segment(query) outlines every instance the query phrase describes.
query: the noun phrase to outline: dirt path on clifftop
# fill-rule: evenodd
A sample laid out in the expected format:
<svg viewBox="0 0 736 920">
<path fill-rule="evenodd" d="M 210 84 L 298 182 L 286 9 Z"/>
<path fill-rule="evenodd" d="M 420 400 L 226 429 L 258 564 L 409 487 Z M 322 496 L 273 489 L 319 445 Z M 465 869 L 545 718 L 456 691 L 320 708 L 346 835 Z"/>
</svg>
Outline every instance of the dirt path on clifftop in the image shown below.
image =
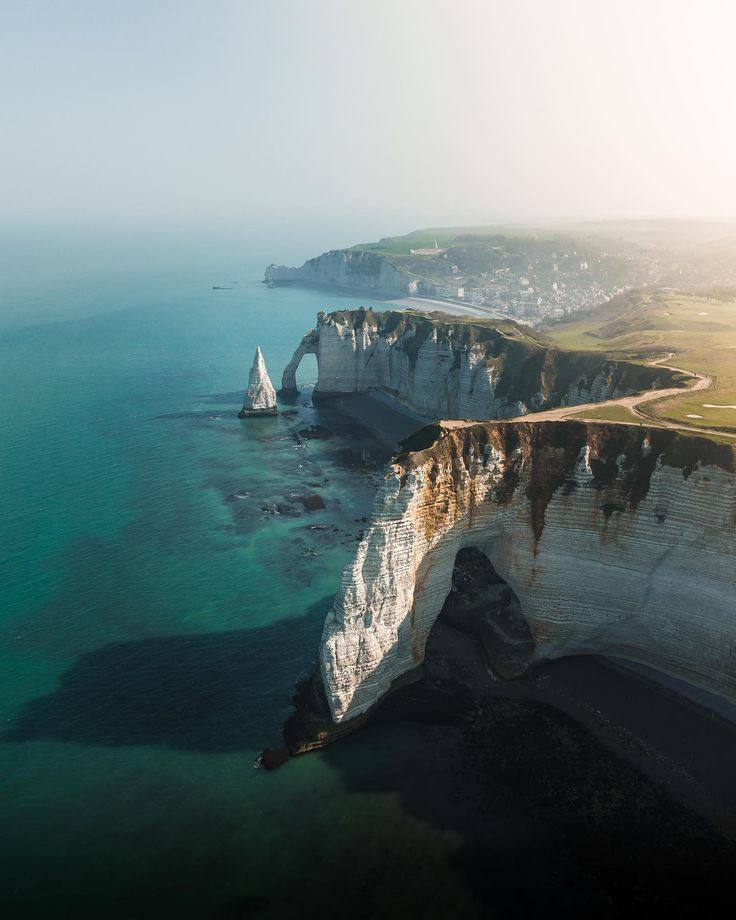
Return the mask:
<svg viewBox="0 0 736 920">
<path fill-rule="evenodd" d="M 590 403 L 573 406 L 566 406 L 515 417 L 509 421 L 537 421 L 564 420 L 573 417 L 579 420 L 586 420 L 611 424 L 636 424 L 635 417 L 654 426 L 696 433 L 702 435 L 715 435 L 736 440 L 736 434 L 718 430 L 713 431 L 700 427 L 684 425 L 647 414 L 641 407 L 649 403 L 671 397 L 708 389 L 712 386 L 713 381 L 711 377 L 696 371 L 689 370 L 662 363 L 674 357 L 676 353 L 670 353 L 663 357 L 647 363 L 651 366 L 659 366 L 695 378 L 697 383 L 686 389 L 673 387 L 669 388 L 652 390 L 637 394 L 597 403 Z M 625 421 L 592 417 L 588 419 L 584 416 L 585 411 L 596 410 L 610 406 L 620 406 L 630 411 L 635 418 L 630 421 Z M 447 420 L 440 423 L 446 428 L 462 427 L 469 422 Z"/>
</svg>

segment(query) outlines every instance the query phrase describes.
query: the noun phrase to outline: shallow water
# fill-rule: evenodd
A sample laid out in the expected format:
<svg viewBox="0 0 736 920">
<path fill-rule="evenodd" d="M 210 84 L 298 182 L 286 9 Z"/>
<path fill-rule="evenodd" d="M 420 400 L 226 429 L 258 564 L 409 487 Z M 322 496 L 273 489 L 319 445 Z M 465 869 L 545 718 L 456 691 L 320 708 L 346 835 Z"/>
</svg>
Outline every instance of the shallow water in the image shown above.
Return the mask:
<svg viewBox="0 0 736 920">
<path fill-rule="evenodd" d="M 0 700 L 4 729 L 0 752 L 2 848 L 0 878 L 3 902 L 16 914 L 141 916 L 165 909 L 199 917 L 241 899 L 266 899 L 341 849 L 376 811 L 393 815 L 386 828 L 403 819 L 394 802 L 344 792 L 342 781 L 320 756 L 302 759 L 274 776 L 253 768 L 258 750 L 277 739 L 295 681 L 312 666 L 323 619 L 372 498 L 374 481 L 386 452 L 368 438 L 340 433 L 340 420 L 300 403 L 295 415 L 244 422 L 236 418 L 255 345 L 260 343 L 275 381 L 319 309 L 347 306 L 355 301 L 310 291 L 272 289 L 226 270 L 230 290 L 211 290 L 222 278 L 190 273 L 182 284 L 139 277 L 101 286 L 91 318 L 57 319 L 75 312 L 75 283 L 41 286 L 57 321 L 33 326 L 17 324 L 23 293 L 13 295 L 13 327 L 2 332 L 2 543 Z M 325 511 L 275 515 L 262 511 L 293 493 L 322 495 Z M 298 445 L 292 430 L 318 421 L 339 432 L 334 439 Z M 302 383 L 314 382 L 314 360 L 301 371 Z M 24 295 L 37 307 L 39 294 L 31 283 Z"/>
<path fill-rule="evenodd" d="M 304 389 L 294 415 L 240 422 L 236 417 L 256 343 L 261 345 L 275 384 L 303 332 L 314 324 L 316 311 L 355 305 L 355 299 L 289 288 L 269 290 L 257 282 L 258 266 L 182 264 L 179 270 L 33 276 L 30 254 L 21 277 L 1 289 L 4 329 L 0 324 L 0 456 L 3 490 L 0 542 L 0 900 L 5 916 L 96 917 L 486 916 L 486 904 L 501 904 L 501 916 L 528 916 L 556 896 L 576 909 L 613 905 L 621 886 L 616 865 L 648 828 L 669 827 L 635 858 L 644 866 L 678 835 L 662 819 L 686 827 L 680 811 L 616 761 L 570 721 L 554 725 L 554 750 L 577 752 L 550 773 L 549 724 L 534 711 L 510 716 L 482 752 L 482 776 L 461 724 L 441 725 L 448 709 L 429 699 L 365 730 L 352 738 L 270 773 L 254 768 L 258 750 L 277 741 L 295 683 L 313 664 L 325 614 L 369 509 L 387 450 L 333 409 L 307 405 L 317 366 L 310 357 L 299 372 Z M 292 432 L 311 423 L 326 425 L 335 437 L 299 444 Z M 322 495 L 326 509 L 306 514 L 293 499 L 306 494 Z M 589 789 L 605 797 L 608 825 L 589 804 Z M 632 814 L 631 801 L 655 802 L 651 817 Z M 576 839 L 593 866 L 563 848 Z M 540 887 L 534 866 L 552 865 L 550 878 Z M 273 506 L 290 502 L 293 513 L 272 514 Z"/>
</svg>

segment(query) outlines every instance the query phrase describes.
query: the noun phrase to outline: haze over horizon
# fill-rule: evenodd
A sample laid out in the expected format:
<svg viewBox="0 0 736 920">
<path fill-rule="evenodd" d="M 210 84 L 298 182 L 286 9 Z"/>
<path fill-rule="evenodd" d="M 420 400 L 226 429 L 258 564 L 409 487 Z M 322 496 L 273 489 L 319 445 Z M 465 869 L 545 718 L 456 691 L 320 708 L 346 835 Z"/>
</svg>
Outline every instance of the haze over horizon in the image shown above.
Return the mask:
<svg viewBox="0 0 736 920">
<path fill-rule="evenodd" d="M 729 115 L 736 65 L 730 46 L 736 20 L 733 6 L 720 2 L 622 2 L 615 7 L 569 0 L 556 4 L 428 0 L 366 5 L 280 0 L 273 2 L 166 3 L 7 3 L 0 12 L 0 105 L 7 130 L 0 146 L 0 194 L 3 224 L 142 225 L 263 225 L 271 230 L 329 226 L 347 242 L 434 225 L 647 217 L 728 218 L 736 215 L 733 169 L 736 128 Z"/>
</svg>

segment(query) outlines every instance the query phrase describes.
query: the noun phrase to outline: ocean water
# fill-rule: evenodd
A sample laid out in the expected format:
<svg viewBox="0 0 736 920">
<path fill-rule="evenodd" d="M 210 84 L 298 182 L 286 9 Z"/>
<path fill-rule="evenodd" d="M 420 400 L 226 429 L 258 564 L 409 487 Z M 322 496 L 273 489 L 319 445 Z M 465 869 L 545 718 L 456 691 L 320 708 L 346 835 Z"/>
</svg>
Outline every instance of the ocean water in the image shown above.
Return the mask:
<svg viewBox="0 0 736 920">
<path fill-rule="evenodd" d="M 405 887 L 401 869 L 425 848 L 434 861 L 459 841 L 405 813 L 392 790 L 360 792 L 360 775 L 393 755 L 384 737 L 366 740 L 339 768 L 321 753 L 291 762 L 275 774 L 254 768 L 258 750 L 277 741 L 295 683 L 313 664 L 324 617 L 371 502 L 385 451 L 329 414 L 307 405 L 317 366 L 308 357 L 299 373 L 305 388 L 295 415 L 246 422 L 236 419 L 255 345 L 260 343 L 276 385 L 292 351 L 320 309 L 356 305 L 353 299 L 288 288 L 270 290 L 258 282 L 261 265 L 236 260 L 130 270 L 33 274 L 30 252 L 23 268 L 3 289 L 4 325 L 0 332 L 2 507 L 0 599 L 0 898 L 5 916 L 299 916 L 301 896 L 324 897 L 324 880 L 348 858 L 358 884 L 368 884 L 395 852 L 395 876 L 386 891 Z M 327 509 L 295 517 L 262 511 L 291 494 L 321 494 Z M 316 422 L 333 427 L 335 438 L 298 446 L 292 430 Z"/>
<path fill-rule="evenodd" d="M 300 368 L 301 400 L 276 419 L 236 419 L 256 343 L 264 351 L 274 382 L 319 310 L 357 305 L 355 299 L 295 288 L 268 289 L 258 281 L 271 246 L 252 237 L 252 247 L 195 235 L 185 241 L 34 237 L 5 239 L 0 231 L 0 907 L 2 917 L 82 918 L 525 917 L 567 912 L 571 916 L 623 916 L 655 895 L 669 916 L 730 889 L 736 856 L 670 794 L 658 778 L 665 759 L 655 751 L 646 777 L 630 764 L 643 763 L 638 742 L 628 751 L 616 726 L 622 699 L 665 730 L 663 744 L 680 737 L 687 717 L 675 703 L 586 659 L 550 663 L 517 684 L 484 689 L 498 701 L 478 711 L 453 681 L 478 651 L 447 643 L 422 683 L 392 696 L 369 726 L 325 750 L 292 760 L 273 774 L 255 767 L 259 750 L 278 742 L 295 683 L 312 669 L 325 614 L 370 510 L 387 451 L 356 424 L 325 405 L 309 405 L 317 364 L 308 357 Z M 274 515 L 269 509 L 315 493 L 324 498 L 324 510 Z M 731 735 L 699 745 L 703 758 L 729 764 Z M 300 445 L 293 432 L 311 423 L 327 426 L 335 436 Z M 564 713 L 568 711 L 597 726 L 598 738 Z"/>
</svg>

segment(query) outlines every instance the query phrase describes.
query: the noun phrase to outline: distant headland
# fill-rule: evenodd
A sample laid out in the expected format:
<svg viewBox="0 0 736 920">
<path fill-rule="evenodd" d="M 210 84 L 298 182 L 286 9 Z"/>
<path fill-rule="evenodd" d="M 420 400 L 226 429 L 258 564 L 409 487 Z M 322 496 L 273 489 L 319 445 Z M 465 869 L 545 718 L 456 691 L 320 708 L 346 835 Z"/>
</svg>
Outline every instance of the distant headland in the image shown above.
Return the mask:
<svg viewBox="0 0 736 920">
<path fill-rule="evenodd" d="M 731 248 L 714 244 L 723 239 L 724 227 L 716 221 L 590 221 L 545 227 L 502 226 L 430 228 L 343 249 L 329 250 L 295 267 L 272 264 L 265 269 L 264 281 L 269 285 L 302 284 L 395 298 L 437 299 L 461 305 L 477 315 L 485 312 L 536 323 L 592 308 L 634 288 L 646 288 L 700 290 L 705 276 L 711 286 L 736 284 Z M 708 265 L 707 273 L 703 272 L 704 259 Z"/>
</svg>

